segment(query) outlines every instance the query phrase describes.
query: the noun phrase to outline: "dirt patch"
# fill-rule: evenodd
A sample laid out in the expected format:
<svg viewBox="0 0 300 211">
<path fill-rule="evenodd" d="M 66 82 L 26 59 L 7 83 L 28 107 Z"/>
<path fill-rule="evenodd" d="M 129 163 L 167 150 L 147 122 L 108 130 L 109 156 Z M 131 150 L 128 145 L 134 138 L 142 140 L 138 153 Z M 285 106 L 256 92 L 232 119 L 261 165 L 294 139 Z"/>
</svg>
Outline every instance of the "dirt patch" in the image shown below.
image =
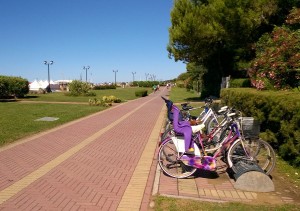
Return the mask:
<svg viewBox="0 0 300 211">
<path fill-rule="evenodd" d="M 290 179 L 278 172 L 275 167 L 275 169 L 272 174 L 272 179 L 274 183 L 275 187 L 275 193 L 281 196 L 281 198 L 287 198 L 287 202 L 289 201 L 288 198 L 292 198 L 295 203 L 299 203 L 300 205 L 300 187 L 297 186 L 297 185 L 290 181 Z"/>
</svg>

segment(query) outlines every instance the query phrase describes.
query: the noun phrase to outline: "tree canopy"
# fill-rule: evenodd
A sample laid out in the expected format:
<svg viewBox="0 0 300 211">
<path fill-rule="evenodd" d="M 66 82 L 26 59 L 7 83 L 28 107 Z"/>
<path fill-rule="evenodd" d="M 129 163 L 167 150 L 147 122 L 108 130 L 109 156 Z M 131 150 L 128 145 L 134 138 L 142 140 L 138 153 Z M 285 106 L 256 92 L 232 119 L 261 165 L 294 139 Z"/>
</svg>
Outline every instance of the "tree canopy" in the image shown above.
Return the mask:
<svg viewBox="0 0 300 211">
<path fill-rule="evenodd" d="M 272 31 L 274 22 L 278 22 L 282 21 L 282 16 L 287 16 L 286 12 L 294 5 L 300 2 L 297 0 L 234 0 L 175 0 L 173 8 L 171 12 L 171 21 L 172 25 L 169 29 L 169 42 L 167 49 L 169 53 L 169 57 L 174 59 L 175 61 L 180 60 L 187 63 L 192 63 L 197 66 L 202 66 L 206 68 L 207 72 L 203 74 L 204 86 L 202 90 L 202 97 L 209 95 L 219 95 L 220 82 L 222 76 L 235 75 L 239 74 L 239 70 L 243 70 L 243 74 L 246 74 L 245 67 L 255 55 L 253 44 L 260 38 L 263 33 Z M 283 8 L 282 6 L 285 1 L 287 6 Z"/>
</svg>

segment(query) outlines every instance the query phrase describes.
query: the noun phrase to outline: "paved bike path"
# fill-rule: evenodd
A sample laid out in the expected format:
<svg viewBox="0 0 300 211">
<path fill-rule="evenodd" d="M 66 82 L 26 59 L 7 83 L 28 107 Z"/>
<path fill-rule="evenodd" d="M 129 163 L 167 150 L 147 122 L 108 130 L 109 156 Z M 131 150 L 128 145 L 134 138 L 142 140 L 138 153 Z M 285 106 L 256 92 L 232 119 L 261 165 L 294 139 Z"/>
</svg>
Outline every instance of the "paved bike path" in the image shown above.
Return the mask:
<svg viewBox="0 0 300 211">
<path fill-rule="evenodd" d="M 148 181 L 150 171 L 155 165 L 153 159 L 164 118 L 165 110 L 164 103 L 159 96 L 168 91 L 164 90 L 150 95 L 146 97 L 115 106 L 109 109 L 25 139 L 0 149 L 0 210 L 113 210 L 147 210 L 149 203 L 153 182 L 153 178 Z"/>
</svg>

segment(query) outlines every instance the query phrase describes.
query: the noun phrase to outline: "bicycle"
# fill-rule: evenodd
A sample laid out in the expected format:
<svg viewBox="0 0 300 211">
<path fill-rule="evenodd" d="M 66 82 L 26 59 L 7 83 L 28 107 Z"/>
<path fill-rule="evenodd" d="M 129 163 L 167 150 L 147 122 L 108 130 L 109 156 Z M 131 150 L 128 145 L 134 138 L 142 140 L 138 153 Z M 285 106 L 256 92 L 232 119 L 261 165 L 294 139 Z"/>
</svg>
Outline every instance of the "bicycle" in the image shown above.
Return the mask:
<svg viewBox="0 0 300 211">
<path fill-rule="evenodd" d="M 239 126 L 234 120 L 235 113 L 230 113 L 226 115 L 228 121 L 218 128 L 214 128 L 213 134 L 222 133 L 223 133 L 222 141 L 220 141 L 219 146 L 213 149 L 207 149 L 201 136 L 201 129 L 204 128 L 203 124 L 199 126 L 192 126 L 195 133 L 193 137 L 195 152 L 195 156 L 191 157 L 187 155 L 184 155 L 184 139 L 177 135 L 171 137 L 167 137 L 160 146 L 158 155 L 158 159 L 160 167 L 167 175 L 177 178 L 185 178 L 190 176 L 198 169 L 202 169 L 212 171 L 216 171 L 216 157 L 222 156 L 225 160 L 229 168 L 232 168 L 237 162 L 246 160 L 250 162 L 259 162 L 258 156 L 263 152 L 261 145 L 262 144 L 267 147 L 268 152 L 272 151 L 272 148 L 263 142 L 252 142 L 260 145 L 256 150 L 251 149 L 247 143 L 245 143 L 243 138 L 239 131 Z M 273 163 L 271 162 L 267 162 L 262 166 L 263 170 L 268 174 L 273 170 L 275 164 L 274 161 L 275 155 L 271 153 Z M 271 167 L 269 169 L 268 166 L 271 163 Z M 215 137 L 212 135 L 209 139 Z M 227 131 L 223 129 L 227 127 Z M 208 155 L 209 152 L 212 155 Z M 264 161 L 264 158 L 260 160 Z"/>
<path fill-rule="evenodd" d="M 238 138 L 239 136 L 238 128 L 237 124 L 233 123 L 229 132 L 227 136 L 222 142 L 216 151 L 211 155 L 207 155 L 203 142 L 203 138 L 201 136 L 201 131 L 204 127 L 204 124 L 193 126 L 192 127 L 194 133 L 193 138 L 194 142 L 195 156 L 185 155 L 185 140 L 179 136 L 167 137 L 160 146 L 158 153 L 158 158 L 159 164 L 162 170 L 168 175 L 172 177 L 179 178 L 185 178 L 191 176 L 198 169 L 202 169 L 211 171 L 215 171 L 217 167 L 216 162 L 216 158 L 226 151 L 231 144 L 239 140 Z M 174 112 L 179 112 L 179 109 L 173 105 Z M 233 131 L 237 131 L 237 135 L 234 134 Z M 174 119 L 174 121 L 178 121 L 178 119 Z"/>
</svg>

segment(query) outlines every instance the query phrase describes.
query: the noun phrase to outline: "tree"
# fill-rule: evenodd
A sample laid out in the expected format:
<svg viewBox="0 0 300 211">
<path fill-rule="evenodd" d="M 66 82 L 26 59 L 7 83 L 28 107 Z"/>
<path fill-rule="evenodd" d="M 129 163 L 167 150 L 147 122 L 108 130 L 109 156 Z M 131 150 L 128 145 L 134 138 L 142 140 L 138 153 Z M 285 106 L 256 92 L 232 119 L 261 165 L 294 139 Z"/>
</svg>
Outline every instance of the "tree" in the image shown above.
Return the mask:
<svg viewBox="0 0 300 211">
<path fill-rule="evenodd" d="M 192 85 L 190 84 L 191 80 L 190 75 L 186 72 L 181 74 L 177 77 L 177 82 L 176 80 L 177 86 L 182 87 L 189 89 L 190 89 Z"/>
<path fill-rule="evenodd" d="M 258 0 L 254 1 L 250 0 L 175 0 L 174 6 L 171 12 L 171 21 L 172 25 L 169 29 L 169 43 L 167 47 L 170 58 L 174 58 L 175 61 L 180 60 L 189 63 L 194 63 L 198 66 L 203 66 L 208 70 L 203 76 L 204 88 L 200 96 L 203 98 L 209 95 L 219 96 L 221 77 L 231 74 L 235 71 L 240 68 L 238 62 L 250 60 L 254 54 L 251 50 L 251 44 L 259 38 L 258 28 L 264 23 L 268 23 L 268 19 L 276 12 L 277 7 L 276 0 Z"/>
</svg>

